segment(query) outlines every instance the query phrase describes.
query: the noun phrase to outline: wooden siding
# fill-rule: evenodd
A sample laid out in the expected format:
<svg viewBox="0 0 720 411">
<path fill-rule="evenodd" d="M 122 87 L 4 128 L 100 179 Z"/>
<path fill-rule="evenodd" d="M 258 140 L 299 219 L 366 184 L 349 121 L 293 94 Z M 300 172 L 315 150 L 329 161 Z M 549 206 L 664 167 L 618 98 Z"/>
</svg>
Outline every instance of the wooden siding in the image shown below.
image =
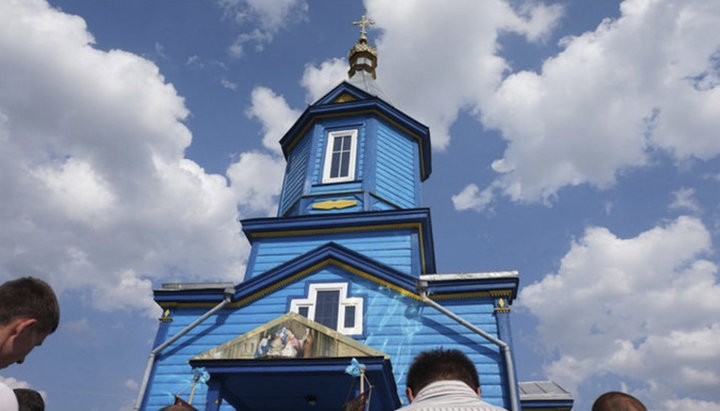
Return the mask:
<svg viewBox="0 0 720 411">
<path fill-rule="evenodd" d="M 180 392 L 186 399 L 189 392 L 192 375 L 188 361 L 193 357 L 247 332 L 284 314 L 289 310 L 291 299 L 305 298 L 310 283 L 349 282 L 348 296 L 364 297 L 364 334 L 353 338 L 390 356 L 400 400 L 407 403 L 404 392 L 407 369 L 413 358 L 421 351 L 439 347 L 460 349 L 467 354 L 476 365 L 480 376 L 484 399 L 494 404 L 508 406 L 507 395 L 503 388 L 506 383 L 499 349 L 431 307 L 395 292 L 379 284 L 347 272 L 336 266 L 327 266 L 319 271 L 279 289 L 244 307 L 223 310 L 196 327 L 168 348 L 158 357 L 147 396 L 146 410 L 155 410 L 171 402 L 173 394 Z M 497 336 L 497 328 L 491 299 L 443 301 L 443 305 L 489 333 Z M 174 335 L 205 312 L 209 308 L 175 308 L 167 336 Z M 204 409 L 206 386 L 199 383 L 193 405 L 199 409 Z M 232 410 L 230 406 L 222 406 L 222 410 Z"/>
<path fill-rule="evenodd" d="M 282 191 L 278 215 L 283 216 L 288 210 L 299 198 L 303 191 L 307 170 L 307 164 L 310 151 L 310 139 L 307 134 L 294 149 L 290 156 L 286 167 L 285 178 Z"/>
<path fill-rule="evenodd" d="M 420 275 L 412 271 L 414 257 L 419 259 L 417 250 L 413 250 L 411 236 L 417 235 L 409 230 L 381 230 L 375 231 L 355 232 L 306 236 L 294 236 L 256 239 L 253 245 L 254 251 L 254 265 L 248 268 L 245 279 L 249 279 L 261 274 L 309 251 L 330 242 L 335 242 L 343 246 L 363 254 L 379 262 L 387 265 L 401 272 L 412 275 Z"/>
<path fill-rule="evenodd" d="M 375 190 L 378 196 L 404 208 L 411 208 L 420 206 L 416 202 L 416 191 L 419 185 L 419 180 L 416 176 L 417 166 L 417 145 L 412 139 L 402 134 L 384 122 L 379 122 L 377 129 L 377 144 L 376 185 Z"/>
</svg>

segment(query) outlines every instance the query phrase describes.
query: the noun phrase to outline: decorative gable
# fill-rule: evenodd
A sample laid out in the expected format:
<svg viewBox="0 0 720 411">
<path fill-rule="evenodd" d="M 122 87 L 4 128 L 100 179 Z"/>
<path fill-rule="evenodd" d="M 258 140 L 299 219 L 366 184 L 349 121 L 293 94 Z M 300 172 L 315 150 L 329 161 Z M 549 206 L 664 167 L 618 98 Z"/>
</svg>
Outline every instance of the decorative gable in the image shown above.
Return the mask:
<svg viewBox="0 0 720 411">
<path fill-rule="evenodd" d="M 357 357 L 388 357 L 387 355 L 373 348 L 360 343 L 329 328 L 293 312 L 290 312 L 282 316 L 193 358 L 192 360 L 227 360 L 250 359 L 334 358 Z"/>
<path fill-rule="evenodd" d="M 337 86 L 314 103 L 313 105 L 322 105 L 347 102 L 351 101 L 373 99 L 374 97 L 365 91 L 345 81 L 344 81 Z"/>
</svg>

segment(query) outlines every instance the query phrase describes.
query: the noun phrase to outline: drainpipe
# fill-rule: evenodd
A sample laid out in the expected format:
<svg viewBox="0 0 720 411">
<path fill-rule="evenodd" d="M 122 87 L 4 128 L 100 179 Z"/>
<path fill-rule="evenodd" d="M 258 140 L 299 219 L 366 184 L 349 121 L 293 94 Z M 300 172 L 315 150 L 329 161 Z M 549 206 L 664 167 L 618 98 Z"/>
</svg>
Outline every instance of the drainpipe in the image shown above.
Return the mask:
<svg viewBox="0 0 720 411">
<path fill-rule="evenodd" d="M 134 407 L 134 411 L 139 411 L 142 404 L 152 368 L 157 355 L 174 342 L 201 323 L 231 302 L 235 292 L 234 288 L 226 288 L 224 291 L 224 300 L 212 308 L 169 339 L 164 342 L 152 350 L 148 359 L 136 403 Z"/>
<path fill-rule="evenodd" d="M 512 411 L 520 411 L 519 405 L 517 400 L 516 381 L 513 362 L 509 345 L 503 341 L 495 337 L 483 330 L 477 327 L 468 321 L 429 298 L 425 289 L 426 284 L 419 284 L 418 287 L 421 293 L 421 297 L 423 302 L 432 307 L 445 314 L 462 325 L 473 331 L 499 347 L 502 351 L 505 362 L 505 366 L 509 382 L 510 406 Z"/>
</svg>

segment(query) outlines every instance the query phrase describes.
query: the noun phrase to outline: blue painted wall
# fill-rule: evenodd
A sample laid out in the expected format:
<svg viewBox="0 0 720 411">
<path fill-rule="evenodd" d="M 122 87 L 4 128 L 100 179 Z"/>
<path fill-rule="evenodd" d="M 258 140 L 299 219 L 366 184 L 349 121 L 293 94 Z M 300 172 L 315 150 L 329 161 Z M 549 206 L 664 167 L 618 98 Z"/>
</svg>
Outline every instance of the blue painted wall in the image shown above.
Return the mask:
<svg viewBox="0 0 720 411">
<path fill-rule="evenodd" d="M 308 160 L 311 144 L 311 139 L 307 136 L 302 139 L 291 153 L 286 166 L 285 178 L 281 195 L 278 215 L 282 217 L 288 210 L 299 198 L 303 192 L 308 165 Z"/>
<path fill-rule="evenodd" d="M 366 193 L 372 196 L 372 201 L 359 201 L 354 211 L 367 211 L 414 208 L 422 206 L 421 192 L 418 142 L 387 122 L 374 115 L 357 116 L 319 120 L 309 129 L 290 152 L 281 194 L 278 216 L 288 216 L 306 214 L 345 212 L 349 210 L 339 209 L 320 211 L 309 208 L 313 202 L 346 198 L 349 194 Z M 322 179 L 328 133 L 348 129 L 358 129 L 355 180 L 350 182 L 323 184 Z"/>
<path fill-rule="evenodd" d="M 258 238 L 254 240 L 251 257 L 245 277 L 246 281 L 309 251 L 330 242 L 334 242 L 365 255 L 377 261 L 404 273 L 415 276 L 419 275 L 419 268 L 421 264 L 418 246 L 413 242 L 413 238 L 417 236 L 417 232 L 407 229 L 362 231 L 316 235 L 306 235 Z"/>
<path fill-rule="evenodd" d="M 420 185 L 418 162 L 418 150 L 417 143 L 412 139 L 382 120 L 376 120 L 378 124 L 376 137 L 377 141 L 377 162 L 375 170 L 376 174 L 375 186 L 371 188 L 381 199 L 386 199 L 402 208 L 415 208 L 421 205 L 415 200 L 419 198 L 416 193 Z"/>
<path fill-rule="evenodd" d="M 327 266 L 319 271 L 279 289 L 244 307 L 223 310 L 181 338 L 162 353 L 156 362 L 144 409 L 155 410 L 170 403 L 174 394 L 180 392 L 186 399 L 190 390 L 192 375 L 188 361 L 193 357 L 247 332 L 286 313 L 293 298 L 305 298 L 310 283 L 349 282 L 348 296 L 364 298 L 364 331 L 362 336 L 354 337 L 359 341 L 390 355 L 400 400 L 407 403 L 404 393 L 407 369 L 415 355 L 421 351 L 435 347 L 456 348 L 466 352 L 476 365 L 480 376 L 484 399 L 497 405 L 508 406 L 507 393 L 504 392 L 505 376 L 501 368 L 502 361 L 499 350 L 494 346 L 441 313 L 421 302 L 393 291 L 380 284 L 346 272 L 335 266 Z M 497 325 L 491 298 L 475 299 L 440 300 L 442 304 L 493 335 L 497 335 Z M 176 308 L 172 314 L 173 320 L 168 327 L 168 337 L 175 334 L 205 312 L 209 308 Z M 200 384 L 193 405 L 202 410 L 204 406 L 206 387 Z M 222 410 L 232 410 L 230 406 L 223 406 Z"/>
</svg>

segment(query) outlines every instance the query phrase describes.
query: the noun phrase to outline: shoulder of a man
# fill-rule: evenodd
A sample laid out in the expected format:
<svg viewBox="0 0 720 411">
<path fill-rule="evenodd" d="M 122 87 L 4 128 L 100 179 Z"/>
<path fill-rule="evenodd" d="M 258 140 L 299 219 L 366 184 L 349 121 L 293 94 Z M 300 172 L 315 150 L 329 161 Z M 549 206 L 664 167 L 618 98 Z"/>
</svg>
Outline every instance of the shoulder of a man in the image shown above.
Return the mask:
<svg viewBox="0 0 720 411">
<path fill-rule="evenodd" d="M 0 411 L 18 411 L 18 405 L 17 398 L 13 390 L 4 383 L 0 381 Z"/>
<path fill-rule="evenodd" d="M 508 411 L 503 408 L 498 407 L 481 400 L 474 391 L 464 383 L 460 381 L 450 380 L 446 381 L 437 381 L 430 384 L 421 390 L 410 405 L 396 411 L 430 411 L 434 410 L 483 411 Z"/>
</svg>

